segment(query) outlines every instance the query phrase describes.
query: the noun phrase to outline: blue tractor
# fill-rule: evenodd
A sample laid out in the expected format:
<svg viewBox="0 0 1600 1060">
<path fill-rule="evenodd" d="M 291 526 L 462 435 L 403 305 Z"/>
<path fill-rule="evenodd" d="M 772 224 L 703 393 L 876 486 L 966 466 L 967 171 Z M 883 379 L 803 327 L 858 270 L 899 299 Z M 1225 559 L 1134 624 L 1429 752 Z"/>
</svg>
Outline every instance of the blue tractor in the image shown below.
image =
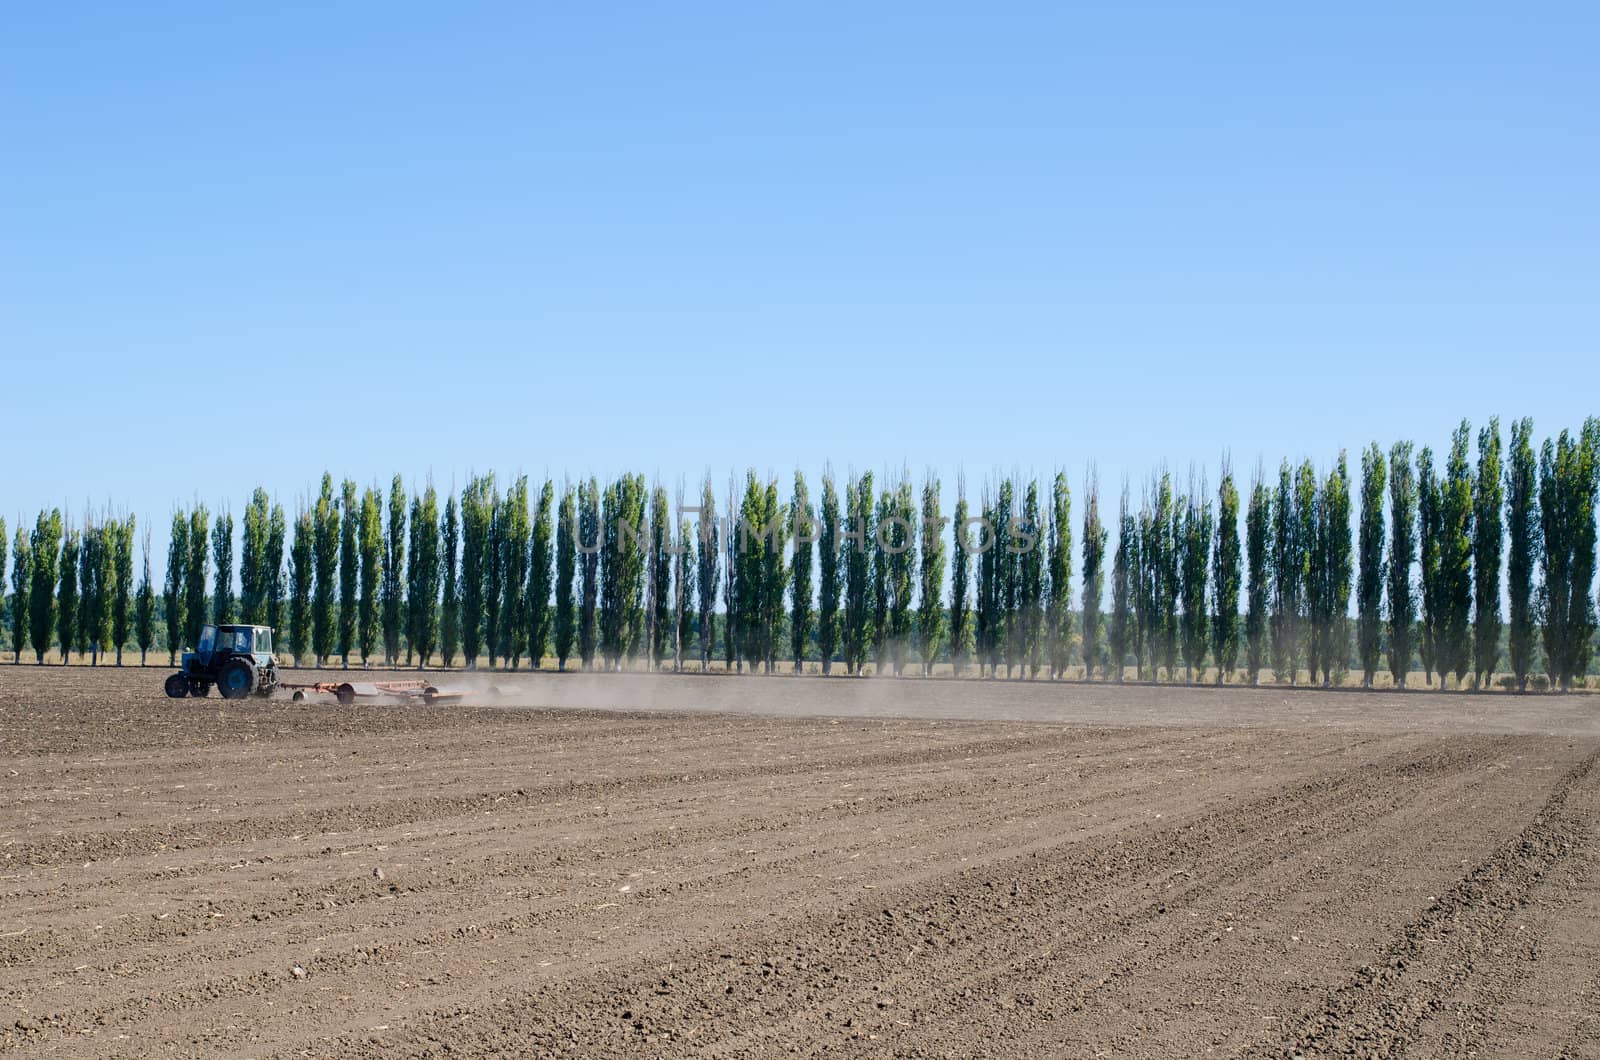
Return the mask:
<svg viewBox="0 0 1600 1060">
<path fill-rule="evenodd" d="M 272 649 L 272 628 L 263 626 L 226 624 L 203 626 L 196 650 L 183 652 L 181 669 L 167 678 L 164 691 L 171 698 L 206 697 L 214 684 L 225 699 L 240 699 L 253 694 L 268 695 L 277 687 L 279 680 L 277 661 Z"/>
</svg>

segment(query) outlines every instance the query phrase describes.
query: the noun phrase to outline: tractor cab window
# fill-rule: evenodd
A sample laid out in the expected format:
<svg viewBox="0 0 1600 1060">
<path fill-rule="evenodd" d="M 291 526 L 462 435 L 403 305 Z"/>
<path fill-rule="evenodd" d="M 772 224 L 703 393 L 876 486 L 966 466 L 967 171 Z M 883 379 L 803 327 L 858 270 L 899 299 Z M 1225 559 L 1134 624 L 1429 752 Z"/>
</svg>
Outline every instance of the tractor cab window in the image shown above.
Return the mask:
<svg viewBox="0 0 1600 1060">
<path fill-rule="evenodd" d="M 225 653 L 248 654 L 252 652 L 252 636 L 249 628 L 222 631 L 218 637 L 217 649 Z"/>
<path fill-rule="evenodd" d="M 203 626 L 201 631 L 196 649 L 197 653 L 203 656 L 211 654 L 215 648 L 216 636 L 217 632 L 216 627 L 208 624 Z"/>
<path fill-rule="evenodd" d="M 272 635 L 270 630 L 259 630 L 256 640 L 256 651 L 260 653 L 270 654 L 272 651 Z"/>
</svg>

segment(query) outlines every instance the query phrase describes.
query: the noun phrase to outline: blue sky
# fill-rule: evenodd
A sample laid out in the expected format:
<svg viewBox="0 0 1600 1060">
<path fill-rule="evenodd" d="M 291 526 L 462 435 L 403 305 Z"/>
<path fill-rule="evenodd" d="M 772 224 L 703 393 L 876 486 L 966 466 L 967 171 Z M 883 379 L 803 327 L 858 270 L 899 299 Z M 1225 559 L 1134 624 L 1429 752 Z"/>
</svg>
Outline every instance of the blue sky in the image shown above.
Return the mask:
<svg viewBox="0 0 1600 1060">
<path fill-rule="evenodd" d="M 1227 4 L 253 5 L 32 5 L 10 11 L 0 46 L 0 319 L 8 449 L 0 513 L 116 502 L 164 527 L 171 505 L 195 498 L 239 509 L 258 481 L 292 501 L 321 475 L 461 481 L 468 471 L 683 474 L 897 467 L 980 480 L 995 468 L 1080 473 L 1092 458 L 1107 490 L 1163 461 L 1182 474 L 1231 450 L 1236 468 L 1407 437 L 1442 445 L 1458 417 L 1534 415 L 1541 431 L 1576 425 L 1599 406 L 1600 320 L 1600 9 L 1582 4 Z"/>
</svg>

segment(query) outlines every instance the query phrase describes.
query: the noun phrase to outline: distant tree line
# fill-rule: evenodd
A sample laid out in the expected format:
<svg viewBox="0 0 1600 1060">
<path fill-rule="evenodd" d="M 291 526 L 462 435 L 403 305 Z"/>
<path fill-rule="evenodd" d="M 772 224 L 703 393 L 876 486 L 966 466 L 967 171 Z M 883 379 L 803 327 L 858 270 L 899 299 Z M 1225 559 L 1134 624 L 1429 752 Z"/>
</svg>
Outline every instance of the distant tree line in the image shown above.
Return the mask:
<svg viewBox="0 0 1600 1060">
<path fill-rule="evenodd" d="M 1180 679 L 1339 683 L 1353 665 L 1367 687 L 1385 667 L 1402 688 L 1417 658 L 1427 681 L 1483 688 L 1503 663 L 1520 690 L 1541 663 L 1551 685 L 1568 689 L 1588 672 L 1595 634 L 1596 496 L 1600 488 L 1600 419 L 1535 446 L 1531 420 L 1513 422 L 1506 447 L 1495 419 L 1475 435 L 1463 421 L 1443 455 L 1407 442 L 1362 451 L 1358 483 L 1343 452 L 1321 473 L 1310 461 L 1281 463 L 1274 480 L 1257 471 L 1244 497 L 1226 460 L 1215 492 L 1191 474 L 1181 491 L 1164 471 L 1134 496 L 1124 485 L 1112 542 L 1091 471 L 1076 544 L 1069 480 L 998 477 L 972 498 L 958 480 L 952 519 L 943 515 L 938 477 L 850 475 L 841 483 L 825 469 L 816 501 L 802 472 L 786 487 L 750 471 L 719 494 L 708 476 L 691 505 L 640 475 L 532 486 L 524 475 L 502 488 L 491 473 L 440 499 L 431 483 L 412 493 L 396 475 L 387 492 L 326 476 L 292 518 L 260 488 L 242 512 L 236 575 L 234 519 L 226 509 L 214 517 L 203 504 L 173 512 L 164 584 L 152 584 L 150 532 L 109 513 L 71 525 L 53 508 L 13 537 L 7 615 L 13 660 L 57 646 L 98 660 L 136 646 L 142 663 L 161 637 L 171 662 L 207 621 L 267 624 L 280 631 L 279 647 L 303 663 L 533 667 L 709 669 L 717 657 L 727 669 L 770 672 L 818 659 L 824 672 L 931 672 L 936 661 L 993 678 L 1065 678 L 1077 659 L 1084 679 Z"/>
</svg>

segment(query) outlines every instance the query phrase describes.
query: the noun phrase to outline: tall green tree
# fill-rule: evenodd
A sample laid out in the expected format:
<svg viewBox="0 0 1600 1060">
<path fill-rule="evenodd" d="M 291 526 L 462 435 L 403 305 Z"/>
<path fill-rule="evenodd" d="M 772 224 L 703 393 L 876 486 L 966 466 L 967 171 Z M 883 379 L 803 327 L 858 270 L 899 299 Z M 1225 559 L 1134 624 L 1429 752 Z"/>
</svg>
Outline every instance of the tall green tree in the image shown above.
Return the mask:
<svg viewBox="0 0 1600 1060">
<path fill-rule="evenodd" d="M 895 509 L 895 491 L 886 484 L 880 491 L 868 523 L 871 540 L 871 642 L 875 676 L 881 676 L 892 668 L 890 641 L 894 634 L 891 617 L 891 606 L 894 565 L 889 549 L 896 543 L 894 519 Z"/>
<path fill-rule="evenodd" d="M 847 674 L 859 674 L 871 639 L 871 553 L 867 536 L 873 533 L 873 485 L 871 472 L 864 472 L 861 476 L 848 479 L 846 494 L 848 528 L 841 534 L 844 540 L 844 601 L 842 643 Z"/>
<path fill-rule="evenodd" d="M 1016 652 L 1020 667 L 1025 667 L 1028 678 L 1036 678 L 1043 668 L 1045 651 L 1044 618 L 1046 583 L 1046 528 L 1041 509 L 1037 482 L 1030 478 L 1023 493 L 1021 524 L 1030 539 L 1017 553 L 1016 564 L 1017 593 Z"/>
<path fill-rule="evenodd" d="M 1463 420 L 1453 435 L 1451 450 L 1440 494 L 1439 586 L 1443 597 L 1443 624 L 1441 628 L 1440 675 L 1454 671 L 1459 687 L 1472 667 L 1472 642 L 1471 638 L 1473 510 L 1472 473 L 1469 457 L 1470 428 Z"/>
<path fill-rule="evenodd" d="M 439 642 L 443 665 L 447 668 L 452 666 L 462 643 L 462 595 L 460 581 L 461 523 L 454 494 L 447 497 L 440 525 L 441 560 L 440 565 L 442 583 L 439 625 Z"/>
<path fill-rule="evenodd" d="M 230 513 L 224 509 L 218 515 L 212 530 L 212 556 L 215 567 L 215 581 L 213 599 L 213 621 L 219 624 L 232 623 L 234 615 L 232 587 L 233 567 L 233 538 L 234 522 Z"/>
<path fill-rule="evenodd" d="M 599 561 L 603 546 L 600 515 L 600 494 L 597 480 L 591 476 L 587 483 L 580 483 L 578 491 L 578 549 L 581 578 L 578 641 L 581 661 L 586 670 L 593 668 L 598 641 L 596 625 L 599 590 Z"/>
<path fill-rule="evenodd" d="M 285 544 L 287 529 L 285 514 L 281 504 L 274 502 L 271 507 L 268 519 L 265 546 L 263 551 L 261 584 L 264 601 L 264 619 L 267 625 L 277 630 L 282 628 L 285 620 L 286 586 L 284 574 Z"/>
<path fill-rule="evenodd" d="M 483 643 L 489 658 L 489 666 L 493 670 L 500 655 L 504 630 L 501 614 L 506 580 L 504 539 L 507 534 L 507 511 L 497 488 L 490 488 L 488 495 L 487 535 L 484 545 L 483 562 L 484 574 L 483 603 L 484 625 Z"/>
<path fill-rule="evenodd" d="M 1318 610 L 1315 623 L 1319 640 L 1316 653 L 1321 665 L 1324 687 L 1342 679 L 1348 666 L 1349 650 L 1348 608 L 1353 579 L 1353 551 L 1350 532 L 1351 508 L 1347 455 L 1341 451 L 1323 486 L 1318 505 L 1318 550 L 1320 557 L 1316 597 Z"/>
<path fill-rule="evenodd" d="M 1273 524 L 1271 567 L 1273 578 L 1271 636 L 1272 666 L 1275 683 L 1293 683 L 1297 676 L 1300 603 L 1304 563 L 1301 548 L 1301 532 L 1295 500 L 1295 477 L 1288 460 L 1280 464 L 1278 483 L 1272 506 Z"/>
<path fill-rule="evenodd" d="M 410 515 L 409 560 L 405 593 L 406 610 L 407 660 L 414 654 L 419 668 L 426 668 L 440 640 L 440 624 L 439 605 L 441 570 L 440 516 L 435 488 L 430 480 L 421 494 L 412 496 Z"/>
<path fill-rule="evenodd" d="M 266 619 L 267 583 L 266 556 L 270 517 L 270 498 L 263 488 L 257 487 L 243 513 L 240 552 L 240 619 L 247 624 L 263 624 Z"/>
<path fill-rule="evenodd" d="M 178 653 L 182 646 L 187 626 L 185 587 L 188 579 L 188 518 L 180 508 L 174 511 L 170 530 L 166 577 L 164 593 L 164 613 L 169 664 L 176 665 Z"/>
<path fill-rule="evenodd" d="M 101 644 L 108 638 L 106 596 L 102 557 L 106 551 L 104 526 L 95 524 L 92 514 L 86 518 L 80 542 L 78 586 L 79 599 L 77 635 L 77 649 L 80 655 L 90 655 L 92 665 L 98 665 Z"/>
<path fill-rule="evenodd" d="M 208 601 L 207 583 L 209 572 L 209 513 L 204 505 L 197 505 L 190 513 L 189 522 L 188 559 L 185 569 L 185 592 L 186 640 L 189 645 L 198 646 L 202 627 L 207 623 Z"/>
<path fill-rule="evenodd" d="M 790 508 L 793 520 L 792 535 L 790 637 L 794 672 L 801 673 L 813 622 L 813 583 L 812 574 L 818 530 L 815 513 L 803 473 L 796 470 Z"/>
<path fill-rule="evenodd" d="M 624 474 L 606 489 L 603 500 L 602 540 L 604 545 L 600 557 L 600 652 L 608 670 L 620 670 L 623 658 L 632 648 L 642 628 L 642 598 L 645 551 L 644 547 L 645 489 L 643 476 Z"/>
<path fill-rule="evenodd" d="M 1435 473 L 1431 448 L 1424 446 L 1417 456 L 1417 497 L 1419 557 L 1421 600 L 1421 635 L 1418 647 L 1427 683 L 1431 687 L 1436 671 L 1443 678 L 1442 648 L 1445 604 L 1440 575 L 1440 553 L 1442 529 L 1440 510 L 1441 485 Z"/>
<path fill-rule="evenodd" d="M 1274 526 L 1271 488 L 1263 481 L 1259 466 L 1253 482 L 1246 518 L 1246 559 L 1248 574 L 1246 633 L 1246 670 L 1249 683 L 1253 686 L 1259 683 L 1260 672 L 1269 659 L 1270 600 L 1273 594 L 1274 579 L 1271 558 L 1273 554 Z"/>
<path fill-rule="evenodd" d="M 485 615 L 485 591 L 488 580 L 489 556 L 497 492 L 492 474 L 472 478 L 462 493 L 460 503 L 460 545 L 461 551 L 459 607 L 460 646 L 468 669 L 475 669 L 482 650 Z"/>
<path fill-rule="evenodd" d="M 297 512 L 290 549 L 289 645 L 295 666 L 300 666 L 307 651 L 314 648 L 315 607 L 313 603 L 313 586 L 316 570 L 316 547 L 320 534 L 317 512 L 303 507 Z"/>
<path fill-rule="evenodd" d="M 1308 680 L 1314 682 L 1319 661 L 1317 651 L 1320 641 L 1314 615 L 1318 572 L 1313 566 L 1319 561 L 1318 534 L 1321 525 L 1319 508 L 1320 490 L 1314 466 L 1310 460 L 1304 460 L 1296 474 L 1294 496 L 1298 531 L 1299 593 L 1297 623 L 1300 657 L 1305 660 L 1308 671 Z M 1297 664 L 1292 681 L 1297 681 L 1298 669 Z"/>
<path fill-rule="evenodd" d="M 331 475 L 325 473 L 322 479 L 320 492 L 313 509 L 313 554 L 315 573 L 315 586 L 312 604 L 311 625 L 312 651 L 318 668 L 323 667 L 334 649 L 336 596 L 338 585 L 340 542 L 340 511 L 334 495 Z"/>
<path fill-rule="evenodd" d="M 29 626 L 31 618 L 33 570 L 32 546 L 24 525 L 19 522 L 15 535 L 12 548 L 14 594 L 12 600 L 11 620 L 12 644 L 14 664 L 20 664 L 21 653 L 29 645 Z"/>
<path fill-rule="evenodd" d="M 551 598 L 554 586 L 553 569 L 553 549 L 556 534 L 553 481 L 547 479 L 542 485 L 538 499 L 531 539 L 526 615 L 527 649 L 532 668 L 539 669 L 550 641 L 552 621 Z"/>
<path fill-rule="evenodd" d="M 1179 586 L 1182 606 L 1181 640 L 1188 684 L 1194 682 L 1197 669 L 1203 681 L 1208 638 L 1208 608 L 1209 566 L 1214 530 L 1214 518 L 1209 499 L 1203 496 L 1203 490 L 1196 490 L 1191 479 L 1188 502 L 1179 504 L 1181 519 Z"/>
<path fill-rule="evenodd" d="M 698 591 L 698 622 L 699 652 L 702 672 L 708 670 L 714 647 L 714 620 L 719 588 L 719 561 L 722 544 L 720 539 L 715 494 L 709 473 L 703 481 L 698 518 L 696 587 Z"/>
<path fill-rule="evenodd" d="M 695 532 L 689 520 L 680 516 L 685 509 L 683 487 L 681 479 L 676 497 L 680 518 L 674 560 L 677 571 L 673 580 L 674 598 L 674 672 L 681 672 L 692 645 L 694 631 L 692 625 L 697 559 L 692 542 Z"/>
<path fill-rule="evenodd" d="M 1539 507 L 1543 542 L 1541 569 L 1540 609 L 1543 617 L 1546 664 L 1551 683 L 1565 692 L 1586 675 L 1596 624 L 1593 596 L 1596 556 L 1596 495 L 1600 482 L 1600 420 L 1590 418 L 1576 437 L 1564 429 L 1555 443 L 1547 439 L 1541 451 Z"/>
<path fill-rule="evenodd" d="M 347 479 L 343 481 L 340 509 L 342 521 L 339 556 L 339 577 L 340 599 L 337 627 L 338 634 L 337 649 L 342 658 L 342 666 L 348 669 L 352 650 L 356 647 L 356 640 L 359 606 L 361 513 L 358 487 L 354 481 Z"/>
<path fill-rule="evenodd" d="M 764 539 L 766 543 L 762 557 L 762 586 L 761 611 L 765 671 L 770 674 L 776 670 L 778 657 L 783 645 L 783 631 L 786 619 L 785 600 L 789 586 L 791 572 L 787 558 L 789 551 L 789 535 L 792 525 L 789 511 L 780 501 L 776 481 L 769 481 L 764 489 L 763 525 L 766 531 Z"/>
<path fill-rule="evenodd" d="M 123 650 L 131 633 L 130 620 L 134 591 L 133 568 L 134 542 L 136 531 L 136 518 L 130 514 L 127 518 L 114 523 L 115 531 L 112 538 L 110 619 L 112 642 L 115 648 L 116 666 L 123 665 Z M 0 528 L 0 546 L 4 542 L 3 528 Z"/>
<path fill-rule="evenodd" d="M 1217 683 L 1222 685 L 1227 675 L 1236 670 L 1239 648 L 1239 602 L 1242 579 L 1239 527 L 1239 494 L 1228 462 L 1224 460 L 1221 483 L 1218 490 L 1213 559 L 1213 614 L 1211 630 L 1212 655 L 1217 666 Z"/>
<path fill-rule="evenodd" d="M 1116 683 L 1123 683 L 1127 656 L 1131 651 L 1137 656 L 1139 652 L 1136 642 L 1138 622 L 1135 610 L 1141 564 L 1138 554 L 1139 538 L 1136 516 L 1130 511 L 1127 487 L 1124 483 L 1119 516 L 1119 536 L 1112 569 L 1112 607 L 1107 636 L 1112 674 Z"/>
<path fill-rule="evenodd" d="M 1505 471 L 1505 520 L 1508 538 L 1507 575 L 1509 612 L 1508 648 L 1509 662 L 1519 691 L 1526 691 L 1528 675 L 1533 670 L 1536 626 L 1536 600 L 1534 593 L 1533 575 L 1541 554 L 1542 534 L 1538 509 L 1538 466 L 1532 443 L 1533 422 L 1525 418 L 1512 424 L 1509 458 Z"/>
<path fill-rule="evenodd" d="M 1146 636 L 1151 658 L 1152 672 L 1164 667 L 1168 681 L 1174 680 L 1178 653 L 1179 632 L 1177 610 L 1180 591 L 1180 532 L 1182 516 L 1181 507 L 1175 504 L 1169 474 L 1163 473 L 1159 481 L 1153 485 L 1149 511 L 1144 521 L 1141 536 L 1141 556 L 1147 568 L 1150 622 Z"/>
<path fill-rule="evenodd" d="M 1071 497 L 1065 474 L 1058 470 L 1052 484 L 1048 533 L 1049 546 L 1045 618 L 1045 634 L 1051 679 L 1065 678 L 1070 658 L 1072 615 L 1070 585 L 1072 565 Z"/>
<path fill-rule="evenodd" d="M 1011 679 L 1014 671 L 1020 676 L 1024 658 L 1025 635 L 1019 614 L 1021 594 L 1019 557 L 1024 549 L 1023 536 L 1030 531 L 1018 516 L 1014 482 L 1003 478 L 997 489 L 994 507 L 994 522 L 996 538 L 996 556 L 993 574 L 993 592 L 992 653 L 1006 665 L 1006 678 Z"/>
<path fill-rule="evenodd" d="M 135 598 L 134 613 L 134 632 L 135 642 L 140 652 L 140 666 L 144 667 L 147 662 L 147 656 L 154 643 L 156 596 L 152 575 L 151 558 L 151 534 L 147 527 L 142 540 L 142 574 Z"/>
<path fill-rule="evenodd" d="M 1370 689 L 1381 661 L 1383 620 L 1382 604 L 1386 581 L 1384 554 L 1385 542 L 1384 502 L 1387 485 L 1387 469 L 1382 451 L 1374 441 L 1362 454 L 1362 474 L 1360 524 L 1358 544 L 1359 570 L 1357 595 L 1359 654 L 1363 670 L 1363 687 Z"/>
<path fill-rule="evenodd" d="M 1088 495 L 1085 507 L 1082 547 L 1083 585 L 1081 602 L 1083 627 L 1082 640 L 1082 654 L 1085 666 L 1084 679 L 1092 682 L 1095 667 L 1101 653 L 1102 611 L 1105 548 L 1107 544 L 1107 532 L 1102 522 L 1098 504 L 1098 476 L 1091 470 L 1087 486 Z"/>
<path fill-rule="evenodd" d="M 80 530 L 69 528 L 66 532 L 62 547 L 56 604 L 57 633 L 62 665 L 67 665 L 75 634 L 79 601 L 78 581 L 80 553 L 82 545 L 82 536 Z"/>
<path fill-rule="evenodd" d="M 878 529 L 886 571 L 885 586 L 888 596 L 888 633 L 885 646 L 890 666 L 895 676 L 902 676 L 914 638 L 913 606 L 916 580 L 916 535 L 917 509 L 915 495 L 908 475 L 903 471 L 892 493 L 886 491 L 887 503 L 882 510 L 883 518 Z"/>
<path fill-rule="evenodd" d="M 411 583 L 406 570 L 408 536 L 407 525 L 407 493 L 401 475 L 395 474 L 392 479 L 388 499 L 388 515 L 382 571 L 381 595 L 382 599 L 382 623 L 385 663 L 392 666 L 399 663 L 402 638 L 409 625 L 409 615 L 405 601 L 405 591 Z M 433 529 L 430 520 L 429 533 Z"/>
<path fill-rule="evenodd" d="M 56 617 L 56 584 L 60 568 L 64 527 L 60 510 L 52 509 L 47 513 L 41 510 L 30 539 L 31 561 L 29 599 L 30 638 L 36 655 L 36 664 L 42 665 L 49 646 Z"/>
<path fill-rule="evenodd" d="M 357 645 L 364 666 L 369 664 L 381 631 L 381 593 L 385 547 L 382 498 L 376 487 L 369 487 L 363 492 L 360 502 L 357 535 L 360 593 L 358 608 Z"/>
<path fill-rule="evenodd" d="M 1478 434 L 1478 465 L 1472 491 L 1473 507 L 1473 661 L 1476 688 L 1487 688 L 1499 659 L 1501 630 L 1501 573 L 1504 538 L 1502 511 L 1504 500 L 1501 463 L 1502 447 L 1498 418 L 1492 418 Z"/>
<path fill-rule="evenodd" d="M 741 572 L 741 554 L 739 548 L 739 533 L 735 528 L 741 509 L 737 494 L 735 477 L 730 473 L 726 503 L 728 526 L 723 545 L 723 564 L 725 572 L 723 580 L 724 629 L 723 636 L 724 662 L 726 672 L 735 672 L 739 665 L 740 654 L 745 638 L 740 608 L 744 590 L 740 584 Z"/>
<path fill-rule="evenodd" d="M 924 676 L 932 676 L 934 664 L 943 646 L 946 614 L 943 599 L 943 587 L 946 564 L 946 554 L 943 533 L 944 520 L 940 511 L 940 481 L 930 473 L 924 481 L 921 505 L 921 546 L 917 551 L 919 562 L 919 591 L 918 640 L 923 661 Z"/>
<path fill-rule="evenodd" d="M 985 668 L 991 680 L 996 676 L 1001 648 L 1001 620 L 1002 596 L 1000 555 L 1003 550 L 998 534 L 1002 528 L 994 495 L 987 482 L 979 496 L 981 539 L 975 546 L 977 567 L 975 584 L 974 621 L 975 654 L 980 678 L 985 675 Z"/>
<path fill-rule="evenodd" d="M 673 530 L 668 497 L 664 487 L 656 486 L 651 495 L 650 548 L 647 577 L 651 613 L 648 620 L 650 630 L 649 651 L 651 668 L 661 668 L 674 641 L 674 628 L 671 590 L 672 580 Z"/>
<path fill-rule="evenodd" d="M 509 661 L 513 670 L 519 669 L 522 655 L 528 652 L 528 629 L 526 613 L 526 602 L 531 554 L 532 520 L 527 476 L 521 475 L 508 490 L 502 504 L 499 549 L 501 557 L 501 657 Z"/>
<path fill-rule="evenodd" d="M 816 634 L 823 675 L 830 674 L 833 658 L 839 648 L 840 619 L 839 610 L 843 579 L 840 501 L 831 469 L 824 469 L 818 550 L 819 570 L 819 591 Z"/>
<path fill-rule="evenodd" d="M 1389 498 L 1391 531 L 1387 574 L 1388 582 L 1387 607 L 1389 626 L 1388 664 L 1396 688 L 1405 688 L 1415 639 L 1416 605 L 1412 569 L 1417 559 L 1418 486 L 1412 470 L 1412 443 L 1398 442 L 1391 447 L 1389 458 Z"/>
<path fill-rule="evenodd" d="M 557 516 L 555 612 L 553 640 L 553 649 L 557 658 L 558 670 L 565 671 L 568 660 L 576 643 L 577 631 L 577 603 L 575 582 L 578 564 L 578 516 L 576 492 L 570 482 L 565 482 Z"/>
<path fill-rule="evenodd" d="M 954 675 L 960 677 L 964 672 L 969 656 L 972 636 L 971 583 L 972 554 L 975 547 L 969 536 L 969 511 L 964 478 L 958 478 L 957 498 L 952 529 L 951 570 L 951 590 L 949 612 L 949 648 Z"/>
</svg>

